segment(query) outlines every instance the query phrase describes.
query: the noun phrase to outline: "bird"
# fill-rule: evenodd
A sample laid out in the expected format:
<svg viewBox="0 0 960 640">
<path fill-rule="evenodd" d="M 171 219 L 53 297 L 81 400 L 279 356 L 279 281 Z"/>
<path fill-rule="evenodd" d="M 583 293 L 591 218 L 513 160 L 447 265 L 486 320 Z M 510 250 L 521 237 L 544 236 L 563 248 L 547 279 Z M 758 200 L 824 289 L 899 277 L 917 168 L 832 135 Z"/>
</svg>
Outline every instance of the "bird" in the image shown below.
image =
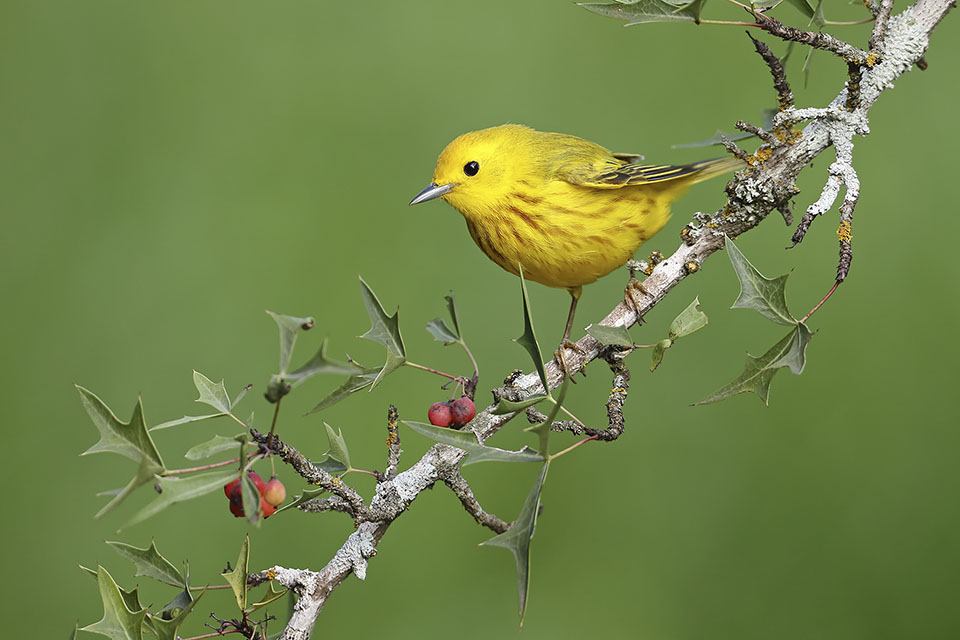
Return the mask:
<svg viewBox="0 0 960 640">
<path fill-rule="evenodd" d="M 520 124 L 506 124 L 462 134 L 447 145 L 437 160 L 432 182 L 408 203 L 413 206 L 440 197 L 463 215 L 471 238 L 487 257 L 506 271 L 550 287 L 566 289 L 572 297 L 563 337 L 555 358 L 566 375 L 565 349 L 580 350 L 569 338 L 582 287 L 623 266 L 643 244 L 668 222 L 671 203 L 693 184 L 743 166 L 741 159 L 726 157 L 679 165 L 638 164 L 643 157 L 635 154 L 614 153 L 597 144 L 572 135 L 539 131 Z M 624 299 L 638 312 L 639 306 L 628 286 Z"/>
</svg>

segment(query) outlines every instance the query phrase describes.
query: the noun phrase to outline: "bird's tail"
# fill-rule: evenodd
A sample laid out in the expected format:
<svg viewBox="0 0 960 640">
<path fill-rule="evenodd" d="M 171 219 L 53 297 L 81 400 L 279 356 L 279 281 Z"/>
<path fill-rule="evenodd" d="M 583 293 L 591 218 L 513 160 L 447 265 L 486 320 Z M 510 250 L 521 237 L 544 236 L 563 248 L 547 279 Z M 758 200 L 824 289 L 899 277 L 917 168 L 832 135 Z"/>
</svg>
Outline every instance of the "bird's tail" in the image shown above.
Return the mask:
<svg viewBox="0 0 960 640">
<path fill-rule="evenodd" d="M 747 165 L 744 161 L 737 158 L 727 156 L 726 157 L 710 159 L 694 163 L 687 166 L 691 169 L 692 179 L 689 184 L 695 183 L 732 171 L 742 168 Z"/>
</svg>

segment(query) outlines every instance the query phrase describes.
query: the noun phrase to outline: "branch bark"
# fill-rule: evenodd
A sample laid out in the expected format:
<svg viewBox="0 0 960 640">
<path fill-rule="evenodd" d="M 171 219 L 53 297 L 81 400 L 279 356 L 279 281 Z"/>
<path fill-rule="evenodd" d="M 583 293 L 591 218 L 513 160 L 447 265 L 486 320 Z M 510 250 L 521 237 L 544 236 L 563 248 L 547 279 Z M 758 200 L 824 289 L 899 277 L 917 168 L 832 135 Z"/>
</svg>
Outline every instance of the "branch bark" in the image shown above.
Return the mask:
<svg viewBox="0 0 960 640">
<path fill-rule="evenodd" d="M 735 237 L 755 227 L 774 210 L 789 212 L 790 201 L 797 193 L 795 181 L 802 169 L 831 145 L 837 150 L 821 197 L 808 208 L 798 228 L 800 241 L 814 219 L 831 209 L 842 185 L 846 190 L 841 210 L 841 258 L 837 281 L 845 277 L 850 265 L 850 224 L 860 185 L 852 165 L 853 137 L 869 133 L 867 112 L 894 80 L 923 60 L 932 30 L 955 4 L 955 0 L 919 0 L 897 15 L 890 16 L 890 0 L 868 4 L 877 17 L 867 52 L 828 36 L 816 36 L 807 44 L 833 51 L 857 67 L 850 72 L 851 83 L 824 109 L 795 109 L 784 81 L 776 84 L 781 105 L 773 133 L 761 137 L 764 143 L 748 159 L 749 167 L 739 173 L 727 186 L 728 201 L 712 216 L 699 215 L 681 234 L 683 241 L 673 254 L 657 264 L 645 281 L 637 311 L 620 301 L 599 324 L 628 327 L 659 303 L 679 282 L 698 270 L 703 261 L 724 246 L 724 237 Z M 388 471 L 367 508 L 353 490 L 336 485 L 331 478 L 315 473 L 317 482 L 335 493 L 337 500 L 328 499 L 325 508 L 349 511 L 359 525 L 324 568 L 316 571 L 275 567 L 250 576 L 252 585 L 273 578 L 300 596 L 282 640 L 307 640 L 328 597 L 351 573 L 364 580 L 368 562 L 391 523 L 403 514 L 420 492 L 440 481 L 450 487 L 477 521 L 496 531 L 506 530 L 509 524 L 483 511 L 458 469 L 465 452 L 447 445 L 435 444 L 408 470 L 395 473 L 400 444 L 391 442 Z M 466 428 L 475 432 L 482 443 L 517 415 L 493 415 L 493 404 L 480 412 Z M 567 359 L 567 368 L 573 375 L 602 354 L 601 344 L 589 334 L 578 341 L 579 350 Z M 496 391 L 525 397 L 543 390 L 537 373 L 513 377 L 510 386 Z M 802 42 L 809 40 L 806 33 L 767 19 L 760 26 L 775 36 Z M 550 388 L 558 387 L 563 377 L 555 360 L 545 365 Z M 785 135 L 796 122 L 811 121 L 798 135 Z M 297 456 L 289 456 L 293 464 L 298 464 Z M 764 55 L 772 69 L 777 65 Z"/>
</svg>

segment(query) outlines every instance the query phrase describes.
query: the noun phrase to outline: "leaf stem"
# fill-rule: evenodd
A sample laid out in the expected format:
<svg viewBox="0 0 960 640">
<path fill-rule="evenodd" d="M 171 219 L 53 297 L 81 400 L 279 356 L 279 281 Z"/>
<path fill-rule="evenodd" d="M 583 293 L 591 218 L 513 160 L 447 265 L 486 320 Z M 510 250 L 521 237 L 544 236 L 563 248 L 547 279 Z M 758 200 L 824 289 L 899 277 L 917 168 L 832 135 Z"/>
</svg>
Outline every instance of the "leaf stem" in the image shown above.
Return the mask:
<svg viewBox="0 0 960 640">
<path fill-rule="evenodd" d="M 598 436 L 594 435 L 581 440 L 567 448 L 560 451 L 548 457 L 548 461 L 552 461 L 557 458 L 573 450 L 589 441 L 596 440 Z"/>
<path fill-rule="evenodd" d="M 461 336 L 460 344 L 463 348 L 468 356 L 473 366 L 474 370 L 474 376 L 479 378 L 479 370 L 477 362 L 474 357 L 471 351 L 464 341 Z"/>
<path fill-rule="evenodd" d="M 351 472 L 357 472 L 373 476 L 374 477 L 378 477 L 377 474 L 371 471 L 362 469 L 350 468 L 345 471 L 344 474 Z"/>
<path fill-rule="evenodd" d="M 451 380 L 457 380 L 460 379 L 456 376 L 451 375 L 432 368 L 408 361 L 405 361 L 404 364 L 411 367 L 422 370 L 442 376 Z"/>
<path fill-rule="evenodd" d="M 238 457 L 230 460 L 204 465 L 188 468 L 166 470 L 162 475 L 164 476 L 177 475 L 212 469 L 229 465 L 237 462 L 241 459 Z M 256 455 L 256 453 L 246 454 L 248 459 Z"/>
<path fill-rule="evenodd" d="M 228 634 L 235 633 L 239 633 L 239 630 L 235 629 L 229 629 L 231 630 L 217 631 L 211 633 L 194 636 L 187 638 L 183 638 L 180 640 L 199 640 L 209 638 L 217 637 Z"/>
<path fill-rule="evenodd" d="M 279 412 L 282 399 L 282 397 L 277 400 L 275 407 L 275 411 L 272 419 L 271 426 L 268 436 L 268 441 L 274 434 Z"/>
<path fill-rule="evenodd" d="M 754 22 L 730 21 L 702 19 L 698 22 L 701 24 L 711 24 L 733 26 L 761 27 L 761 24 Z"/>
<path fill-rule="evenodd" d="M 809 318 L 831 297 L 838 287 L 841 281 L 837 280 L 834 284 L 824 297 L 798 322 L 802 323 L 806 322 L 808 318 Z"/>
</svg>

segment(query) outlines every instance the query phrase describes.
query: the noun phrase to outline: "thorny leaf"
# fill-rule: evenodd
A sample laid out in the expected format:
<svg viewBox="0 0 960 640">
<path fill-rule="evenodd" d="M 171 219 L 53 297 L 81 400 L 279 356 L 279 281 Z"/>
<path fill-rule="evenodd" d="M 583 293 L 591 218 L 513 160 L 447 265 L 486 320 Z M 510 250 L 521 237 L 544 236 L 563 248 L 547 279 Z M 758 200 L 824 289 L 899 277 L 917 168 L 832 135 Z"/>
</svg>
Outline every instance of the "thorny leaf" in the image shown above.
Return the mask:
<svg viewBox="0 0 960 640">
<path fill-rule="evenodd" d="M 224 414 L 229 414 L 231 410 L 230 400 L 225 388 L 223 380 L 218 383 L 215 383 L 198 371 L 193 370 L 193 380 L 199 395 L 196 401 L 210 406 Z"/>
<path fill-rule="evenodd" d="M 359 337 L 372 340 L 380 343 L 386 347 L 387 351 L 385 363 L 372 381 L 370 391 L 378 385 L 385 376 L 402 366 L 406 360 L 405 349 L 399 329 L 398 318 L 398 311 L 392 316 L 388 316 L 376 295 L 365 281 L 360 277 L 362 295 L 371 323 L 371 329 Z"/>
<path fill-rule="evenodd" d="M 236 469 L 227 469 L 183 477 L 164 477 L 159 480 L 162 492 L 133 516 L 125 526 L 129 527 L 146 519 L 174 504 L 199 497 L 220 489 L 238 475 Z"/>
<path fill-rule="evenodd" d="M 338 429 L 336 432 L 329 424 L 324 421 L 324 425 L 327 434 L 329 445 L 326 456 L 343 464 L 347 470 L 351 468 L 350 459 L 348 449 L 342 434 L 342 430 Z"/>
<path fill-rule="evenodd" d="M 518 451 L 505 450 L 480 444 L 474 432 L 439 427 L 429 424 L 410 421 L 401 421 L 413 430 L 435 441 L 451 445 L 467 452 L 468 456 L 462 463 L 463 466 L 486 461 L 521 462 L 535 462 L 544 460 L 543 456 L 528 447 L 524 447 Z"/>
<path fill-rule="evenodd" d="M 283 375 L 284 380 L 294 386 L 318 374 L 354 375 L 362 370 L 357 364 L 345 363 L 328 358 L 326 354 L 328 340 L 324 338 L 316 354 L 306 363 L 294 371 Z"/>
<path fill-rule="evenodd" d="M 247 588 L 247 584 L 250 548 L 249 535 L 245 535 L 238 558 L 232 571 L 225 571 L 221 575 L 233 590 L 238 606 L 242 612 L 247 612 L 248 593 Z"/>
<path fill-rule="evenodd" d="M 569 376 L 565 376 L 558 395 L 551 410 L 544 421 L 526 428 L 525 431 L 536 433 L 539 439 L 538 449 L 538 453 L 546 459 L 549 457 L 549 451 L 548 444 L 551 431 L 551 426 L 558 414 L 564 401 L 571 380 Z"/>
<path fill-rule="evenodd" d="M 462 339 L 462 332 L 460 326 L 457 308 L 456 309 L 455 296 L 453 290 L 451 290 L 448 296 L 444 296 L 453 325 L 453 330 L 461 341 Z"/>
<path fill-rule="evenodd" d="M 447 326 L 443 319 L 438 317 L 428 322 L 426 328 L 437 341 L 441 342 L 445 345 L 450 345 L 460 343 L 460 338 L 455 332 Z"/>
<path fill-rule="evenodd" d="M 337 403 L 350 395 L 371 385 L 377 377 L 380 369 L 372 369 L 356 375 L 351 376 L 339 387 L 330 393 L 307 413 L 313 413 L 329 407 Z"/>
<path fill-rule="evenodd" d="M 103 618 L 99 621 L 81 628 L 80 630 L 107 636 L 115 640 L 141 640 L 142 636 L 141 627 L 147 612 L 139 603 L 135 596 L 136 592 L 122 592 L 107 570 L 98 565 L 97 580 L 104 610 Z M 129 608 L 132 603 L 134 608 Z"/>
<path fill-rule="evenodd" d="M 281 377 L 286 374 L 293 348 L 298 334 L 300 330 L 306 330 L 313 327 L 315 320 L 311 317 L 297 317 L 279 314 L 267 310 L 266 312 L 273 318 L 279 329 L 280 342 L 279 373 Z"/>
<path fill-rule="evenodd" d="M 549 465 L 549 461 L 544 463 L 540 473 L 525 501 L 515 522 L 507 531 L 480 544 L 498 546 L 509 549 L 515 557 L 518 583 L 520 622 L 522 628 L 528 592 L 530 564 L 530 545 L 534 533 L 539 510 L 541 493 Z"/>
<path fill-rule="evenodd" d="M 123 489 L 115 492 L 104 492 L 97 495 L 106 495 L 113 494 L 114 498 L 106 505 L 98 511 L 93 518 L 99 518 L 111 511 L 130 495 L 134 490 L 143 485 L 154 480 L 163 469 L 157 466 L 150 460 L 144 458 L 141 462 L 135 475 Z"/>
<path fill-rule="evenodd" d="M 229 414 L 221 413 L 216 413 L 199 416 L 186 416 L 150 427 L 149 431 L 154 431 L 161 430 L 185 424 L 209 419 L 222 417 Z"/>
<path fill-rule="evenodd" d="M 626 327 L 622 325 L 614 326 L 610 326 L 591 324 L 586 330 L 588 334 L 594 337 L 604 345 L 612 345 L 626 347 L 632 347 L 634 343 Z"/>
<path fill-rule="evenodd" d="M 259 601 L 250 605 L 251 611 L 255 611 L 268 605 L 282 597 L 287 593 L 288 589 L 284 588 L 277 590 L 275 581 L 268 581 L 268 587 L 267 591 Z"/>
<path fill-rule="evenodd" d="M 143 413 L 142 401 L 139 397 L 129 422 L 122 423 L 103 401 L 90 391 L 76 384 L 83 406 L 100 433 L 100 440 L 80 455 L 85 455 L 102 452 L 110 452 L 118 454 L 139 463 L 142 459 L 149 461 L 152 465 L 161 469 L 165 468 L 159 453 L 145 425 Z"/>
<path fill-rule="evenodd" d="M 524 330 L 522 335 L 514 340 L 526 350 L 533 360 L 541 381 L 545 390 L 549 390 L 541 350 L 536 338 L 528 301 L 528 296 L 524 278 L 521 267 L 520 272 L 520 276 L 522 300 L 522 309 L 524 321 Z"/>
<path fill-rule="evenodd" d="M 741 289 L 739 296 L 730 308 L 739 308 L 754 309 L 773 322 L 782 325 L 793 326 L 798 322 L 789 312 L 785 299 L 785 285 L 788 274 L 771 279 L 765 277 L 750 263 L 729 237 L 726 240 L 727 252 L 739 280 Z"/>
<path fill-rule="evenodd" d="M 174 607 L 172 602 L 160 615 L 148 615 L 145 621 L 145 626 L 156 636 L 157 640 L 176 640 L 180 638 L 179 631 L 185 619 L 191 612 L 205 592 L 201 592 L 197 598 L 190 598 L 189 592 L 185 590 L 181 595 L 185 594 L 190 600 Z"/>
<path fill-rule="evenodd" d="M 116 552 L 133 563 L 136 568 L 135 576 L 145 576 L 173 586 L 180 586 L 184 584 L 184 579 L 180 571 L 159 553 L 154 540 L 150 546 L 142 549 L 120 542 L 106 541 Z"/>
<path fill-rule="evenodd" d="M 797 323 L 789 333 L 760 357 L 754 357 L 748 354 L 743 372 L 734 380 L 695 405 L 707 404 L 719 401 L 740 393 L 749 392 L 756 393 L 765 404 L 769 404 L 768 400 L 770 383 L 773 377 L 780 368 L 787 367 L 796 374 L 802 372 L 805 362 L 805 351 L 812 335 L 803 323 Z"/>
</svg>

